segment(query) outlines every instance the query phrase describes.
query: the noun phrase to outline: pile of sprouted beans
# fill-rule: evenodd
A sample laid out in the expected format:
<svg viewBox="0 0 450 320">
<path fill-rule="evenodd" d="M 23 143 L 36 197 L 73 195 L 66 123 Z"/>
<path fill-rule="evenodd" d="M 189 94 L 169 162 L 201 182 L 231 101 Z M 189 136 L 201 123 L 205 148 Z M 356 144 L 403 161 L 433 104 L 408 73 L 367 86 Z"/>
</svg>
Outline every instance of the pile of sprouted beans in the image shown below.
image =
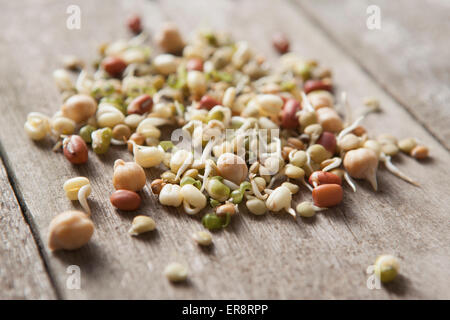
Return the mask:
<svg viewBox="0 0 450 320">
<path fill-rule="evenodd" d="M 186 44 L 175 25 L 167 23 L 154 38 L 162 53 L 152 57 L 147 33 L 142 30 L 140 19 L 136 16 L 128 20 L 128 27 L 136 34 L 133 38 L 102 45 L 99 49 L 100 56 L 93 73 L 77 57 L 65 57 L 65 68 L 54 71 L 54 77 L 64 101 L 60 110 L 51 118 L 36 112 L 29 113 L 25 128 L 31 139 L 40 140 L 49 137 L 55 139 L 54 152 L 62 149 L 66 158 L 75 165 L 88 162 L 88 144 L 96 154 L 105 154 L 111 145 L 122 146 L 134 154 L 134 162 L 117 159 L 114 165 L 113 183 L 116 190 L 111 196 L 111 205 L 122 210 L 138 210 L 141 203 L 139 192 L 146 184 L 145 168 L 159 167 L 166 170 L 150 184 L 153 193 L 164 206 L 181 207 L 187 215 L 203 214 L 202 223 L 208 230 L 221 229 L 227 226 L 234 215 L 244 208 L 256 215 L 286 212 L 293 216 L 311 217 L 317 212 L 340 204 L 343 199 L 343 185 L 347 183 L 352 191 L 356 191 L 355 179 L 366 180 L 377 191 L 376 174 L 381 162 L 390 173 L 412 184 L 418 184 L 392 164 L 391 159 L 401 151 L 418 159 L 428 157 L 428 149 L 411 137 L 400 141 L 387 133 L 372 139 L 361 123 L 367 114 L 381 110 L 375 98 L 365 100 L 366 112 L 354 119 L 344 91 L 339 99 L 335 98 L 331 72 L 314 61 L 302 59 L 289 51 L 289 42 L 281 33 L 273 37 L 273 46 L 281 55 L 277 68 L 271 69 L 263 56 L 256 54 L 246 41 L 234 42 L 228 34 L 201 30 Z M 88 178 L 77 177 L 67 181 L 63 188 L 70 200 L 79 200 L 85 212 L 68 210 L 52 220 L 49 238 L 49 249 L 75 249 L 88 242 L 94 230 L 87 200 L 91 190 Z M 137 216 L 129 232 L 134 235 L 155 229 L 155 223 L 149 216 Z M 202 231 L 192 237 L 200 244 L 207 245 L 212 242 L 209 232 Z M 313 200 L 294 204 L 293 195 L 299 192 Z M 172 136 L 165 140 L 161 139 L 161 127 L 167 127 Z M 346 113 L 342 118 L 337 110 Z"/>
</svg>

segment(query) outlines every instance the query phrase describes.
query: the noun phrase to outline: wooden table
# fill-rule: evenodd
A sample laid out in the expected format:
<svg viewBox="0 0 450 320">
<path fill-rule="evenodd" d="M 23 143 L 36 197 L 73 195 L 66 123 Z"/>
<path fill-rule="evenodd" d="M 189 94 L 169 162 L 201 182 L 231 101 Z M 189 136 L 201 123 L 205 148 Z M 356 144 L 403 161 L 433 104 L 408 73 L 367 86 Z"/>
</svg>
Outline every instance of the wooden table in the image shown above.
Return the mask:
<svg viewBox="0 0 450 320">
<path fill-rule="evenodd" d="M 0 18 L 0 129 L 2 162 L 0 170 L 0 299 L 107 299 L 111 298 L 180 299 L 411 299 L 450 298 L 450 209 L 449 193 L 450 89 L 449 2 L 444 0 L 412 1 L 291 1 L 224 1 L 107 1 L 97 2 L 85 0 L 43 1 L 1 1 Z M 167 20 L 176 21 L 186 37 L 199 25 L 231 31 L 235 38 L 247 40 L 260 52 L 272 59 L 276 56 L 269 40 L 275 31 L 284 31 L 292 41 L 292 50 L 332 68 L 339 91 L 346 90 L 356 113 L 361 112 L 363 97 L 374 96 L 381 100 L 382 113 L 368 117 L 363 123 L 373 135 L 388 132 L 400 138 L 414 135 L 430 148 L 432 158 L 421 163 L 401 154 L 395 164 L 421 182 L 421 188 L 412 186 L 381 169 L 378 174 L 380 192 L 373 193 L 367 183 L 359 182 L 357 194 L 346 190 L 344 203 L 309 220 L 294 221 L 287 215 L 252 216 L 244 212 L 226 230 L 214 234 L 214 248 L 202 251 L 189 238 L 193 231 L 202 229 L 199 219 L 162 207 L 148 189 L 144 192 L 144 204 L 141 211 L 157 220 L 158 231 L 138 238 L 132 238 L 126 233 L 134 214 L 119 213 L 109 204 L 113 161 L 118 158 L 131 159 L 131 155 L 120 148 L 115 148 L 106 156 L 98 157 L 91 153 L 89 164 L 77 167 L 71 166 L 62 155 L 51 152 L 52 143 L 48 141 L 34 143 L 25 136 L 23 126 L 27 113 L 39 111 L 52 115 L 62 103 L 52 78 L 52 71 L 59 67 L 61 55 L 75 54 L 87 61 L 94 59 L 98 43 L 129 36 L 124 25 L 125 18 L 134 11 L 142 15 L 146 29 L 153 33 Z M 90 243 L 78 251 L 50 253 L 45 245 L 49 221 L 59 212 L 76 207 L 63 194 L 62 185 L 65 180 L 78 175 L 89 176 L 93 189 L 90 199 L 96 231 Z M 374 290 L 368 290 L 366 268 L 382 253 L 393 253 L 401 260 L 401 275 L 393 284 Z M 163 268 L 171 261 L 185 262 L 190 268 L 189 281 L 182 285 L 171 285 L 162 275 Z M 81 30 L 66 29 L 67 7 L 76 3 L 81 9 Z M 381 30 L 368 30 L 366 9 L 372 3 L 381 8 Z M 80 266 L 82 287 L 76 291 L 66 285 L 70 265 Z M 150 178 L 157 174 L 147 170 Z"/>
</svg>

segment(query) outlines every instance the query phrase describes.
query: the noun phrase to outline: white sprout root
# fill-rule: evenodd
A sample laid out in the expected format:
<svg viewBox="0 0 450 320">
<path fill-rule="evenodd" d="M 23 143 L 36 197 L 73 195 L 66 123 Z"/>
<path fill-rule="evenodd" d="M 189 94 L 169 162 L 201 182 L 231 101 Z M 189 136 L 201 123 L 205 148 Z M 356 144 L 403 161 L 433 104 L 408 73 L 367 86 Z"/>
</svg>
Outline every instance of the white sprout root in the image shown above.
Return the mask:
<svg viewBox="0 0 450 320">
<path fill-rule="evenodd" d="M 252 190 L 255 196 L 259 199 L 265 201 L 267 199 L 268 195 L 271 192 L 267 193 L 266 191 L 271 189 L 267 189 L 263 190 L 268 194 L 263 195 L 261 194 L 255 181 L 253 180 L 255 179 L 250 179 L 251 187 L 252 185 Z"/>
<path fill-rule="evenodd" d="M 399 170 L 391 161 L 391 157 L 386 155 L 383 153 L 380 157 L 380 159 L 388 170 L 389 171 L 396 176 L 402 179 L 411 184 L 419 187 L 421 185 L 420 184 Z"/>
<path fill-rule="evenodd" d="M 223 184 L 224 184 L 230 188 L 230 189 L 234 191 L 235 190 L 239 189 L 240 187 L 236 184 L 229 180 L 223 178 L 222 180 Z"/>
<path fill-rule="evenodd" d="M 55 144 L 52 149 L 53 152 L 55 152 L 59 151 L 63 144 L 63 142 L 60 138 Z"/>
<path fill-rule="evenodd" d="M 326 172 L 333 169 L 337 168 L 341 165 L 342 161 L 342 159 L 338 157 L 335 157 L 332 163 L 322 169 L 322 171 Z"/>
<path fill-rule="evenodd" d="M 312 206 L 315 212 L 318 212 L 323 211 L 329 209 L 325 207 L 320 207 L 313 205 Z"/>
<path fill-rule="evenodd" d="M 127 143 L 127 141 L 123 141 L 116 139 L 112 138 L 111 140 L 111 144 L 114 145 L 120 146 L 122 145 L 126 145 Z"/>
<path fill-rule="evenodd" d="M 346 124 L 350 124 L 352 121 L 352 110 L 348 102 L 347 92 L 343 91 L 345 92 L 342 92 L 341 97 L 342 104 L 344 105 L 345 113 L 345 122 Z"/>
<path fill-rule="evenodd" d="M 353 180 L 347 172 L 344 173 L 344 178 L 349 186 L 352 188 L 353 192 L 356 192 L 356 188 L 355 184 Z"/>
<path fill-rule="evenodd" d="M 311 104 L 309 100 L 303 90 L 301 93 L 303 103 L 304 101 L 305 103 L 305 110 L 307 110 L 309 112 L 314 112 L 315 110 L 313 106 Z"/>
<path fill-rule="evenodd" d="M 307 183 L 304 179 L 302 179 L 300 180 L 302 184 L 310 190 L 311 193 L 313 191 L 313 187 Z"/>
<path fill-rule="evenodd" d="M 210 173 L 212 169 L 211 165 L 209 161 L 206 161 L 205 167 L 205 171 L 203 176 L 200 175 L 198 176 L 202 178 L 202 185 L 200 191 L 203 192 L 206 186 L 206 183 Z"/>
<path fill-rule="evenodd" d="M 79 201 L 81 206 L 88 215 L 89 216 L 91 215 L 91 211 L 89 206 L 87 200 L 88 195 L 91 193 L 91 188 L 90 184 L 88 184 L 81 187 L 78 192 L 78 201 Z"/>
<path fill-rule="evenodd" d="M 296 218 L 296 211 L 291 207 L 287 208 L 284 209 L 294 218 Z"/>
<path fill-rule="evenodd" d="M 190 215 L 193 215 L 197 213 L 201 210 L 201 207 L 193 208 L 190 205 L 186 200 L 183 200 L 183 207 L 186 213 Z"/>
<path fill-rule="evenodd" d="M 193 160 L 193 156 L 192 153 L 189 153 L 187 157 L 180 168 L 178 169 L 176 177 L 176 180 L 178 180 L 181 176 L 191 165 Z"/>
<path fill-rule="evenodd" d="M 364 119 L 365 116 L 364 115 L 360 117 L 353 123 L 341 131 L 338 136 L 337 139 L 339 141 L 346 135 L 352 131 L 357 127 L 358 127 L 360 122 Z"/>
</svg>

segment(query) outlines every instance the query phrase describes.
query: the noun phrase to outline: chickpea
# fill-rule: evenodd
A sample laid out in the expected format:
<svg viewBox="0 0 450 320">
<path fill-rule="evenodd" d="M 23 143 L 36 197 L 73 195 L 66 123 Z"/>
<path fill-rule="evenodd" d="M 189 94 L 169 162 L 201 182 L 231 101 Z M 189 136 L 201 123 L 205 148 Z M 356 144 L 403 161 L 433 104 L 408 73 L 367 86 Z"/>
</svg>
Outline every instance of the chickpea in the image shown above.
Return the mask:
<svg viewBox="0 0 450 320">
<path fill-rule="evenodd" d="M 398 142 L 398 146 L 401 151 L 406 153 L 409 154 L 410 154 L 413 149 L 417 146 L 417 141 L 413 138 L 405 138 L 407 139 L 403 139 Z"/>
<path fill-rule="evenodd" d="M 324 131 L 327 131 L 335 133 L 340 132 L 343 128 L 343 124 L 341 119 L 335 110 L 328 107 L 323 107 L 325 108 L 321 108 L 316 111 L 318 121 L 322 126 Z"/>
<path fill-rule="evenodd" d="M 232 181 L 236 184 L 239 184 L 246 179 L 248 173 L 248 169 L 246 164 L 244 160 L 240 157 L 234 154 L 230 153 L 223 153 L 219 158 L 217 162 L 217 168 L 221 176 L 228 180 Z"/>
<path fill-rule="evenodd" d="M 177 27 L 174 23 L 166 23 L 163 27 L 157 34 L 155 38 L 156 43 L 166 52 L 175 54 L 180 52 L 184 49 L 185 44 L 179 31 Z"/>
<path fill-rule="evenodd" d="M 319 164 L 323 161 L 330 158 L 332 156 L 331 155 L 323 146 L 318 144 L 315 144 L 310 146 L 307 150 L 307 152 L 310 156 L 312 161 Z"/>
<path fill-rule="evenodd" d="M 126 162 L 120 159 L 115 161 L 114 166 L 113 184 L 116 190 L 123 189 L 133 191 L 138 191 L 142 189 L 145 185 L 146 181 L 146 177 L 143 168 L 134 162 Z"/>
<path fill-rule="evenodd" d="M 378 164 L 378 156 L 373 150 L 365 148 L 361 148 L 347 152 L 344 158 L 344 166 L 347 171 L 351 177 L 363 179 L 368 180 L 371 184 L 374 190 L 377 190 L 377 184 L 376 175 Z"/>
<path fill-rule="evenodd" d="M 129 139 L 131 135 L 131 131 L 130 129 L 127 125 L 121 124 L 119 124 L 115 126 L 112 131 L 112 137 L 117 140 L 121 141 L 128 140 L 128 137 Z"/>
<path fill-rule="evenodd" d="M 79 248 L 86 244 L 90 239 L 94 231 L 94 226 L 92 222 L 84 212 L 73 210 L 71 211 L 66 211 L 54 217 L 50 224 L 49 228 L 48 245 L 49 249 L 53 251 L 61 249 L 70 250 L 74 250 Z"/>
<path fill-rule="evenodd" d="M 355 135 L 351 133 L 350 133 L 341 138 L 338 144 L 341 150 L 343 151 L 347 151 L 355 149 L 357 149 L 361 146 L 361 142 L 360 138 Z"/>
<path fill-rule="evenodd" d="M 77 123 L 84 121 L 95 114 L 97 107 L 97 102 L 91 97 L 87 95 L 82 94 L 78 94 L 70 97 L 61 108 L 62 114 L 63 116 L 71 119 Z"/>
</svg>

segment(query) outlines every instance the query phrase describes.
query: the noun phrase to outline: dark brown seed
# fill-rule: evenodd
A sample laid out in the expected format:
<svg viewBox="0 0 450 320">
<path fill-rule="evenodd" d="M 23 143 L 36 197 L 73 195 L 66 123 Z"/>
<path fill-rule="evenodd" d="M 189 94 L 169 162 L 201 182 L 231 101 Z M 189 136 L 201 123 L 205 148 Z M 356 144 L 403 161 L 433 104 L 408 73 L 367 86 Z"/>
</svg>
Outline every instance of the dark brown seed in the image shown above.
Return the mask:
<svg viewBox="0 0 450 320">
<path fill-rule="evenodd" d="M 279 34 L 275 34 L 272 39 L 272 43 L 276 50 L 281 54 L 283 54 L 289 51 L 290 44 L 289 41 L 285 35 L 281 33 L 277 33 Z"/>
<path fill-rule="evenodd" d="M 139 114 L 141 115 L 145 113 L 150 111 L 153 105 L 153 102 L 152 97 L 147 94 L 144 94 L 137 97 L 133 100 L 130 103 L 127 109 L 127 113 L 130 114 Z"/>
<path fill-rule="evenodd" d="M 189 71 L 195 71 L 193 70 L 199 71 L 203 71 L 203 63 L 202 59 L 196 58 L 193 58 L 189 59 L 186 65 L 186 69 Z"/>
<path fill-rule="evenodd" d="M 325 79 L 323 80 L 309 80 L 305 82 L 304 87 L 304 91 L 307 95 L 310 92 L 318 90 L 324 90 L 332 92 L 333 88 L 331 81 Z"/>
<path fill-rule="evenodd" d="M 206 95 L 204 95 L 201 99 L 199 105 L 196 107 L 199 109 L 205 109 L 210 110 L 217 105 L 220 105 L 220 102 L 219 102 L 215 99 L 213 97 Z"/>
<path fill-rule="evenodd" d="M 135 33 L 136 34 L 140 33 L 142 30 L 141 20 L 139 16 L 137 15 L 133 15 L 129 17 L 127 21 L 127 25 L 131 32 Z"/>
<path fill-rule="evenodd" d="M 121 189 L 122 190 L 116 190 L 110 197 L 110 201 L 113 206 L 121 210 L 128 211 L 133 211 L 138 209 L 140 205 L 141 201 L 141 197 L 135 192 L 129 190 L 125 190 Z"/>
<path fill-rule="evenodd" d="M 76 135 L 72 135 L 64 139 L 63 144 L 63 152 L 66 158 L 73 164 L 85 164 L 88 160 L 88 149 L 86 144 L 84 140 L 80 136 Z"/>
<path fill-rule="evenodd" d="M 107 57 L 101 62 L 102 67 L 107 73 L 113 77 L 117 77 L 120 76 L 127 66 L 125 62 L 121 59 L 117 57 Z"/>
</svg>

